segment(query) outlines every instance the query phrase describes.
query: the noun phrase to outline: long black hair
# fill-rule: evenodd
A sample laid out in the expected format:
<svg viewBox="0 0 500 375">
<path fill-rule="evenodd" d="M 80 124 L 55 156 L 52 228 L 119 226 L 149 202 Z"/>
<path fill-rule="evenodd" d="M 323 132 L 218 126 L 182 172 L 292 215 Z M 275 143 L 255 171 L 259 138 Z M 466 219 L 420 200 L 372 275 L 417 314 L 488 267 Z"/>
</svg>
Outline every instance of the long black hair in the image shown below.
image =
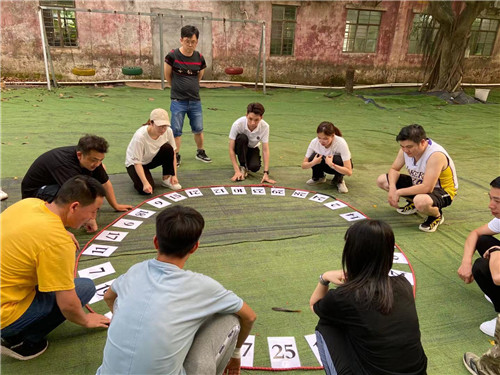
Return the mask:
<svg viewBox="0 0 500 375">
<path fill-rule="evenodd" d="M 393 305 L 393 290 L 389 274 L 393 261 L 395 240 L 393 231 L 387 223 L 377 220 L 365 220 L 354 223 L 346 232 L 342 259 L 343 268 L 347 282 L 338 288 L 338 292 L 352 294 L 356 302 L 365 308 L 377 310 L 384 314 L 388 314 L 391 310 Z"/>
</svg>

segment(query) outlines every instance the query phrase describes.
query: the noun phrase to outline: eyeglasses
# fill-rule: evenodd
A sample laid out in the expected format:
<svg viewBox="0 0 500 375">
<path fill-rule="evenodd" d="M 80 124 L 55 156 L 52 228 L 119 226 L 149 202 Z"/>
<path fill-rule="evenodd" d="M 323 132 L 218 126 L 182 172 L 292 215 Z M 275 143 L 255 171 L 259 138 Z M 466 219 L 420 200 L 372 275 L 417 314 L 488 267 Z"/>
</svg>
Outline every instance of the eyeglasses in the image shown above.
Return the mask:
<svg viewBox="0 0 500 375">
<path fill-rule="evenodd" d="M 182 40 L 182 44 L 183 43 L 187 45 L 197 45 L 198 41 L 199 40 L 193 40 L 185 38 Z"/>
</svg>

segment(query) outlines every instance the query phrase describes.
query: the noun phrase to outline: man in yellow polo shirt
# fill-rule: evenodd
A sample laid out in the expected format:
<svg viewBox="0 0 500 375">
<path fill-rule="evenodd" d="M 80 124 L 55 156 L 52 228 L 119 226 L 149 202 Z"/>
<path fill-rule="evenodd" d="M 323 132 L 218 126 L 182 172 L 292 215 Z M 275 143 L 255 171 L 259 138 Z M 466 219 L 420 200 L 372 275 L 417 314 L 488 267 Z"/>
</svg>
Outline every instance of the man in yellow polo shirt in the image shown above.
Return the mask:
<svg viewBox="0 0 500 375">
<path fill-rule="evenodd" d="M 28 198 L 18 202 L 8 208 L 0 215 L 1 227 L 0 243 L 2 251 L 0 266 L 1 328 L 1 353 L 20 360 L 32 359 L 44 352 L 48 345 L 46 336 L 66 319 L 87 328 L 108 327 L 109 319 L 102 315 L 93 313 L 86 314 L 82 308 L 95 294 L 95 286 L 92 280 L 81 278 L 74 279 L 75 255 L 75 243 L 65 227 L 78 228 L 96 217 L 97 212 L 103 202 L 105 191 L 100 183 L 92 177 L 79 175 L 71 178 L 62 186 L 53 202 L 48 203 L 36 198 Z"/>
</svg>

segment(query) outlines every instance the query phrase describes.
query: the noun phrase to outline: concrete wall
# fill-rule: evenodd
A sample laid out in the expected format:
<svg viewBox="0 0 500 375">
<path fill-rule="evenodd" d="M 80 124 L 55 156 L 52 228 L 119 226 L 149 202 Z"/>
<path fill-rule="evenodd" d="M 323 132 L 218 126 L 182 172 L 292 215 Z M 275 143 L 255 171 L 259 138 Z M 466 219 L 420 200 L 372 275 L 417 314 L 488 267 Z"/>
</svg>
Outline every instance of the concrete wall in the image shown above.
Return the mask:
<svg viewBox="0 0 500 375">
<path fill-rule="evenodd" d="M 182 0 L 157 1 L 121 0 L 76 0 L 76 8 L 101 9 L 148 13 L 163 13 L 163 17 L 145 17 L 131 16 L 82 12 L 76 13 L 79 36 L 79 48 L 50 48 L 57 79 L 72 80 L 107 80 L 128 78 L 121 73 L 121 66 L 142 66 L 144 73 L 141 78 L 159 78 L 163 58 L 160 54 L 159 41 L 159 22 L 163 24 L 164 54 L 179 45 L 179 30 L 181 25 L 194 24 L 202 31 L 198 48 L 205 56 L 209 66 L 205 78 L 227 80 L 233 78 L 224 73 L 225 67 L 238 66 L 244 67 L 244 75 L 232 79 L 255 81 L 262 27 L 257 24 L 214 21 L 203 21 L 201 17 L 260 20 L 266 23 L 266 47 L 267 81 L 297 84 L 343 85 L 346 67 L 353 66 L 356 70 L 356 83 L 413 82 L 422 80 L 421 56 L 407 54 L 409 32 L 414 12 L 424 8 L 424 2 L 401 1 L 307 1 L 273 2 L 298 6 L 294 56 L 269 56 L 273 1 L 204 1 Z M 2 76 L 11 75 L 31 79 L 45 76 L 36 1 L 2 0 L 0 4 L 2 43 Z M 347 9 L 355 7 L 383 11 L 377 53 L 342 53 L 342 47 Z M 500 82 L 500 32 L 491 58 L 468 57 L 464 82 Z M 93 65 L 97 72 L 96 76 L 82 78 L 71 74 L 71 69 L 75 66 Z"/>
</svg>

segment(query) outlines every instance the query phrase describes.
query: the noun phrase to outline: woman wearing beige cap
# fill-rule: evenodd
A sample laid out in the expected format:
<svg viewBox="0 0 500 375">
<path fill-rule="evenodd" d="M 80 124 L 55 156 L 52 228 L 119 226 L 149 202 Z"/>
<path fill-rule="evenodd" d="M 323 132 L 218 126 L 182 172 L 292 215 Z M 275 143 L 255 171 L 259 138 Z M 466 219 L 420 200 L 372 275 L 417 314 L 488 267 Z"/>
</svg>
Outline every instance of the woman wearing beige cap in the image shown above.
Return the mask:
<svg viewBox="0 0 500 375">
<path fill-rule="evenodd" d="M 134 183 L 134 188 L 141 194 L 145 195 L 152 194 L 155 186 L 150 170 L 162 165 L 162 185 L 173 190 L 177 190 L 182 188 L 176 176 L 176 146 L 167 111 L 160 108 L 153 110 L 147 123 L 140 127 L 135 133 L 127 148 L 125 164 L 129 175 Z"/>
</svg>

